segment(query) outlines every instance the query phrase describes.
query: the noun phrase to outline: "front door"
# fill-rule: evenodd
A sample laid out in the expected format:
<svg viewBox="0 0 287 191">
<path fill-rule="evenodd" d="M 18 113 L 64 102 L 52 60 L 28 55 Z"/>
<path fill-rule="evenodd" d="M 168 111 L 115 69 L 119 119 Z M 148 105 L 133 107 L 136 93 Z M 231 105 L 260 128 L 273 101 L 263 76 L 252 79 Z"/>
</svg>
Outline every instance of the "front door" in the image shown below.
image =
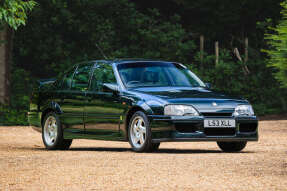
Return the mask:
<svg viewBox="0 0 287 191">
<path fill-rule="evenodd" d="M 117 84 L 116 79 L 114 75 L 112 66 L 109 64 L 105 64 L 97 63 L 94 67 L 89 90 L 86 95 L 87 97 L 87 103 L 85 107 L 85 125 L 86 135 L 90 138 L 109 140 L 118 140 L 120 137 L 119 133 L 120 117 L 123 110 L 121 109 L 119 97 L 117 89 Z"/>
</svg>

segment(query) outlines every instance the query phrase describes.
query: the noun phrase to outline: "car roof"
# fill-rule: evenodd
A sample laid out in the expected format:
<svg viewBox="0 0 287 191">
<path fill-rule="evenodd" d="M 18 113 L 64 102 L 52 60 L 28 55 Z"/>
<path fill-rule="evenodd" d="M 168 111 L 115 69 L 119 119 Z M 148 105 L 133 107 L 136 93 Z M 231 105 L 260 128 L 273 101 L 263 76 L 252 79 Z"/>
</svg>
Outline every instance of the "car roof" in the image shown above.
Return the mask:
<svg viewBox="0 0 287 191">
<path fill-rule="evenodd" d="M 126 63 L 141 62 L 160 62 L 171 63 L 171 61 L 156 60 L 150 59 L 118 59 L 113 61 L 116 63 L 120 63 L 118 64 Z"/>
<path fill-rule="evenodd" d="M 121 64 L 127 63 L 142 62 L 157 62 L 174 63 L 178 63 L 176 62 L 167 61 L 159 60 L 145 59 L 137 58 L 122 58 L 118 59 L 114 59 L 100 60 L 95 60 L 87 61 L 79 63 L 78 64 L 78 65 L 87 64 L 96 64 L 94 63 L 100 62 L 106 64 L 114 64 L 112 63 Z"/>
</svg>

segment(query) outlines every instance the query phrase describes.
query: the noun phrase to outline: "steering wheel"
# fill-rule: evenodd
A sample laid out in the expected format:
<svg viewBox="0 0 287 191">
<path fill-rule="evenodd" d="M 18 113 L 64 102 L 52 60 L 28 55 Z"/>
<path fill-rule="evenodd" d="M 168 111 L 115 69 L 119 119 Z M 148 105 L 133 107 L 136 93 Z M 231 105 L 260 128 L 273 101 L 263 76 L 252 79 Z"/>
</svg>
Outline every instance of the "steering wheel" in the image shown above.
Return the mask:
<svg viewBox="0 0 287 191">
<path fill-rule="evenodd" d="M 135 84 L 140 83 L 140 81 L 130 81 L 127 83 L 127 87 L 128 86 Z"/>
</svg>

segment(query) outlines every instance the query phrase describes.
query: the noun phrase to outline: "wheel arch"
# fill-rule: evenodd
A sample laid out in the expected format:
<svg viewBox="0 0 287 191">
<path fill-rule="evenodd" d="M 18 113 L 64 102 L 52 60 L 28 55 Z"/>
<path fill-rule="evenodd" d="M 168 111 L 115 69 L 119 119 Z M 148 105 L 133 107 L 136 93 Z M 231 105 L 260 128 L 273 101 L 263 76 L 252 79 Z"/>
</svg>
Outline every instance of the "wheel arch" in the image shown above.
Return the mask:
<svg viewBox="0 0 287 191">
<path fill-rule="evenodd" d="M 142 104 L 138 104 L 131 107 L 126 113 L 124 123 L 125 133 L 126 131 L 125 136 L 126 140 L 128 140 L 128 130 L 130 119 L 132 118 L 133 114 L 137 112 L 137 111 L 141 111 L 147 115 L 150 114 L 152 114 L 152 110 L 151 109 L 147 104 L 143 103 Z"/>
<path fill-rule="evenodd" d="M 43 125 L 44 119 L 47 114 L 51 112 L 56 112 L 54 113 L 61 114 L 62 112 L 62 111 L 59 104 L 55 102 L 52 102 L 46 106 L 43 110 L 41 116 L 41 125 Z"/>
</svg>

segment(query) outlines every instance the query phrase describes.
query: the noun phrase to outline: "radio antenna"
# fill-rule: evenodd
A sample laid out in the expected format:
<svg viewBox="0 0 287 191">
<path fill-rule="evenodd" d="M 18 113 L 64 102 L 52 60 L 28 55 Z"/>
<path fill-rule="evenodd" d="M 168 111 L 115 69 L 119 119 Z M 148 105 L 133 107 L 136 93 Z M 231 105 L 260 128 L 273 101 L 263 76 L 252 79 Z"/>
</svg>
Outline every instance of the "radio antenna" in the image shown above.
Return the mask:
<svg viewBox="0 0 287 191">
<path fill-rule="evenodd" d="M 102 50 L 98 45 L 98 43 L 96 43 L 96 45 L 102 55 L 106 60 L 107 58 L 103 51 Z"/>
</svg>

